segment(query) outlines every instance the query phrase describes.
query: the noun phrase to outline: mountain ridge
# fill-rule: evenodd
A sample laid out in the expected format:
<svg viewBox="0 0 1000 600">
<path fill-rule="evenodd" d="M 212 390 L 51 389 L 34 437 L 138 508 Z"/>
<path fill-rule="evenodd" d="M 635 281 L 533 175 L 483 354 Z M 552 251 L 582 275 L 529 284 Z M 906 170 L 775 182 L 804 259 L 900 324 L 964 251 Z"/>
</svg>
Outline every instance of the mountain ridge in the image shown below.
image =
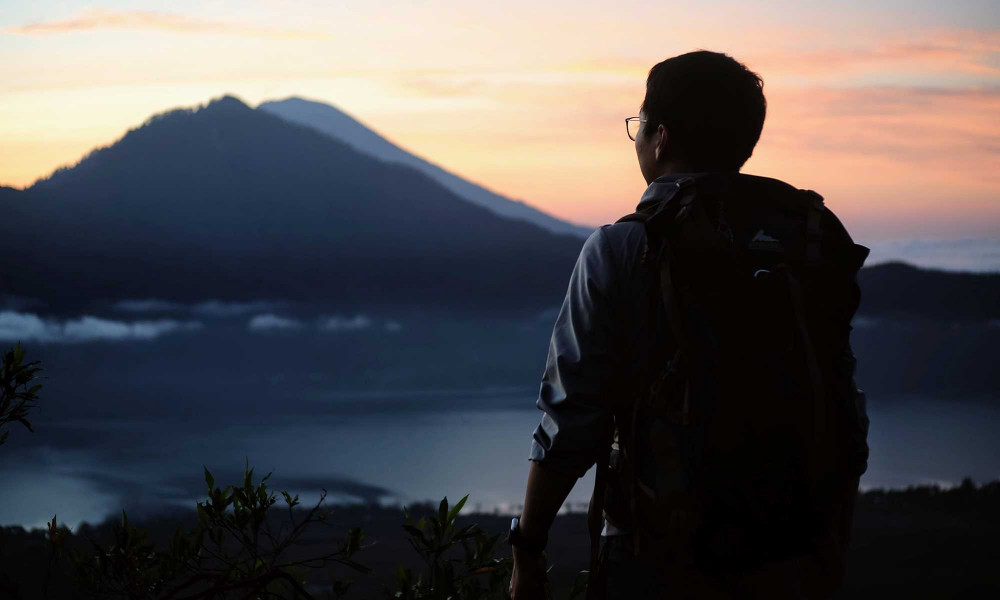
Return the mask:
<svg viewBox="0 0 1000 600">
<path fill-rule="evenodd" d="M 171 110 L 155 115 L 110 145 L 94 150 L 75 165 L 58 171 L 25 190 L 13 193 L 3 244 L 17 260 L 0 278 L 5 287 L 26 295 L 71 301 L 73 297 L 157 297 L 181 299 L 272 297 L 354 304 L 418 302 L 461 306 L 516 307 L 551 305 L 564 291 L 565 281 L 552 281 L 553 271 L 567 276 L 583 241 L 576 236 L 554 234 L 533 224 L 501 217 L 456 195 L 413 168 L 383 162 L 356 151 L 339 140 L 250 107 L 233 96 L 225 96 L 195 109 Z M 156 272 L 160 281 L 152 281 L 148 273 Z"/>
<path fill-rule="evenodd" d="M 401 148 L 370 127 L 338 108 L 327 103 L 294 96 L 285 99 L 262 102 L 256 109 L 274 114 L 291 122 L 307 126 L 344 142 L 362 152 L 383 160 L 407 165 L 422 171 L 451 191 L 471 202 L 486 207 L 502 216 L 528 221 L 556 233 L 568 233 L 585 238 L 593 231 L 593 227 L 580 226 L 554 217 L 523 202 L 505 197 L 481 185 L 467 180 L 422 157 Z"/>
</svg>

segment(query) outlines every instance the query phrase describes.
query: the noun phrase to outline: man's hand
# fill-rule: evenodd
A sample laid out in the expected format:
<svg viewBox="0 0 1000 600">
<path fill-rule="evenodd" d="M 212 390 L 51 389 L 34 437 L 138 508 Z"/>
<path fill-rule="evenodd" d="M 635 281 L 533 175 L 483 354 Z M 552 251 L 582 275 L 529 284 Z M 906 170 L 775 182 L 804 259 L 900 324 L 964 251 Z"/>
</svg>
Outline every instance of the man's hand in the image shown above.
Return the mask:
<svg viewBox="0 0 1000 600">
<path fill-rule="evenodd" d="M 547 564 L 547 556 L 545 552 L 530 552 L 513 547 L 513 553 L 514 563 L 509 591 L 510 600 L 551 600 L 552 596 L 551 589 L 546 570 Z"/>
</svg>

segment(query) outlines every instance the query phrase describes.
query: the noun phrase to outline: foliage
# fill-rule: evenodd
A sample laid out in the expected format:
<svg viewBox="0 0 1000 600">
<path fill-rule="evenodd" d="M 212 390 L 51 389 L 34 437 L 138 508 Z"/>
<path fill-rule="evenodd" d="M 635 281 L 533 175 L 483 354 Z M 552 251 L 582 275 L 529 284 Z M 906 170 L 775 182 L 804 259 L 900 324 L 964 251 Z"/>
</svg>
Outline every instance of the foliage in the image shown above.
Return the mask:
<svg viewBox="0 0 1000 600">
<path fill-rule="evenodd" d="M 468 494 L 449 509 L 447 496 L 441 501 L 437 515 L 430 514 L 415 521 L 409 511 L 404 511 L 407 523 L 403 526 L 408 541 L 423 560 L 425 567 L 415 578 L 412 570 L 400 565 L 396 571 L 396 591 L 388 597 L 409 600 L 453 600 L 506 599 L 512 564 L 510 559 L 495 557 L 501 543 L 501 534 L 490 536 L 474 524 L 458 528 L 456 524 L 457 516 L 468 499 Z M 459 544 L 464 552 L 462 558 L 454 557 Z"/>
<path fill-rule="evenodd" d="M 94 556 L 76 560 L 79 582 L 91 597 L 108 598 L 192 600 L 214 598 L 313 598 L 305 586 L 306 573 L 310 570 L 339 564 L 361 573 L 370 571 L 352 558 L 361 548 L 363 534 L 359 528 L 351 529 L 336 551 L 306 558 L 292 557 L 290 551 L 310 525 L 324 521 L 326 514 L 321 508 L 326 494 L 300 519 L 293 510 L 300 501 L 286 492 L 280 492 L 288 509 L 288 522 L 275 532 L 269 511 L 276 502 L 276 495 L 266 486 L 270 473 L 255 484 L 252 469 L 246 464 L 242 486 L 218 488 L 207 467 L 204 474 L 208 489 L 207 501 L 197 503 L 198 523 L 192 530 L 178 529 L 169 541 L 166 551 L 159 552 L 146 540 L 147 532 L 131 524 L 123 510 L 121 523 L 113 529 L 115 540 L 107 547 L 92 541 Z M 351 584 L 346 580 L 334 579 L 331 590 L 334 597 L 343 597 Z"/>
<path fill-rule="evenodd" d="M 28 362 L 23 361 L 26 353 L 19 343 L 3 355 L 0 367 L 0 428 L 11 422 L 19 422 L 30 431 L 34 431 L 28 417 L 28 412 L 35 404 L 37 393 L 41 388 L 41 384 L 30 385 L 33 381 L 40 368 L 36 366 L 40 361 Z M 10 433 L 5 431 L 0 436 L 0 445 L 5 442 Z"/>
<path fill-rule="evenodd" d="M 123 509 L 120 522 L 112 527 L 112 539 L 107 545 L 90 538 L 90 552 L 80 552 L 66 547 L 72 533 L 53 516 L 47 531 L 49 559 L 45 570 L 44 597 L 49 597 L 48 583 L 67 559 L 75 573 L 76 583 L 83 595 L 94 598 L 127 598 L 131 600 L 189 600 L 239 598 L 314 598 L 305 585 L 308 571 L 338 565 L 366 575 L 371 570 L 354 559 L 365 537 L 360 528 L 351 528 L 336 550 L 304 558 L 293 550 L 311 525 L 326 522 L 325 491 L 313 507 L 297 517 L 298 496 L 279 492 L 288 510 L 287 519 L 274 518 L 277 495 L 266 486 L 271 473 L 254 482 L 254 469 L 245 464 L 242 485 L 219 488 L 212 473 L 206 468 L 207 500 L 197 503 L 198 524 L 189 530 L 178 528 L 162 551 L 148 540 L 149 532 L 131 523 Z M 416 519 L 404 508 L 406 539 L 423 560 L 424 569 L 415 575 L 412 570 L 399 564 L 395 573 L 396 591 L 388 597 L 409 600 L 478 600 L 505 599 L 512 566 L 510 558 L 496 558 L 501 544 L 501 534 L 490 536 L 475 524 L 458 527 L 456 521 L 468 498 L 468 494 L 450 508 L 446 497 L 440 503 L 438 513 Z M 3 355 L 0 379 L 0 427 L 16 421 L 33 431 L 28 415 L 42 385 L 30 385 L 40 369 L 37 362 L 25 362 L 25 352 L 19 344 Z M 329 594 L 337 599 L 347 595 L 352 581 L 333 577 Z M 16 586 L 4 576 L 0 590 L 16 596 Z M 7 439 L 8 431 L 0 435 L 0 445 Z M 282 521 L 277 531 L 273 523 Z"/>
</svg>

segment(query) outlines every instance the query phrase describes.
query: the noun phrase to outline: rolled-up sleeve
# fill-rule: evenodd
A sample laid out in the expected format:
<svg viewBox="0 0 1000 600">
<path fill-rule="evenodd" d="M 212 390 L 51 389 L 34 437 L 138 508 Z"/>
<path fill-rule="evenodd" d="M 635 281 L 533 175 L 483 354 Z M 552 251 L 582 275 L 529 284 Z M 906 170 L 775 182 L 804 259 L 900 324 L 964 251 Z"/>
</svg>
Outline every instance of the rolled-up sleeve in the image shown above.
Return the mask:
<svg viewBox="0 0 1000 600">
<path fill-rule="evenodd" d="M 622 359 L 617 347 L 614 286 L 615 267 L 605 233 L 603 227 L 595 230 L 584 244 L 571 276 L 567 292 L 554 326 L 550 341 L 545 368 L 536 405 L 544 413 L 534 433 L 529 458 L 559 472 L 580 477 L 595 463 L 612 424 L 611 398 L 620 378 Z"/>
<path fill-rule="evenodd" d="M 870 423 L 867 410 L 867 398 L 865 392 L 857 386 L 855 376 L 857 360 L 849 345 L 842 357 L 842 375 L 847 382 L 847 392 L 848 404 L 846 413 L 848 420 L 847 441 L 848 459 L 848 470 L 851 474 L 859 477 L 867 471 L 869 455 L 868 435 Z"/>
</svg>

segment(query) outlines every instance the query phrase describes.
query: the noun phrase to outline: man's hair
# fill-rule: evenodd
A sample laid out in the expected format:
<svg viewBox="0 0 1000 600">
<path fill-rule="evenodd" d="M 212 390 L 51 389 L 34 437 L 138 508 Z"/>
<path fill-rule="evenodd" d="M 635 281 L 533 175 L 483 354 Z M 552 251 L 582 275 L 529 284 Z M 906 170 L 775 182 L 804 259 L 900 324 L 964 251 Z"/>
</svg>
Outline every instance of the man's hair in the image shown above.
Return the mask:
<svg viewBox="0 0 1000 600">
<path fill-rule="evenodd" d="M 712 171 L 738 171 L 751 155 L 762 131 L 766 110 L 762 78 L 727 54 L 700 50 L 669 58 L 653 66 L 648 75 L 645 96 L 641 108 L 647 119 L 644 129 L 648 137 L 662 123 L 676 142 L 676 158 L 686 164 L 693 172 Z"/>
</svg>

